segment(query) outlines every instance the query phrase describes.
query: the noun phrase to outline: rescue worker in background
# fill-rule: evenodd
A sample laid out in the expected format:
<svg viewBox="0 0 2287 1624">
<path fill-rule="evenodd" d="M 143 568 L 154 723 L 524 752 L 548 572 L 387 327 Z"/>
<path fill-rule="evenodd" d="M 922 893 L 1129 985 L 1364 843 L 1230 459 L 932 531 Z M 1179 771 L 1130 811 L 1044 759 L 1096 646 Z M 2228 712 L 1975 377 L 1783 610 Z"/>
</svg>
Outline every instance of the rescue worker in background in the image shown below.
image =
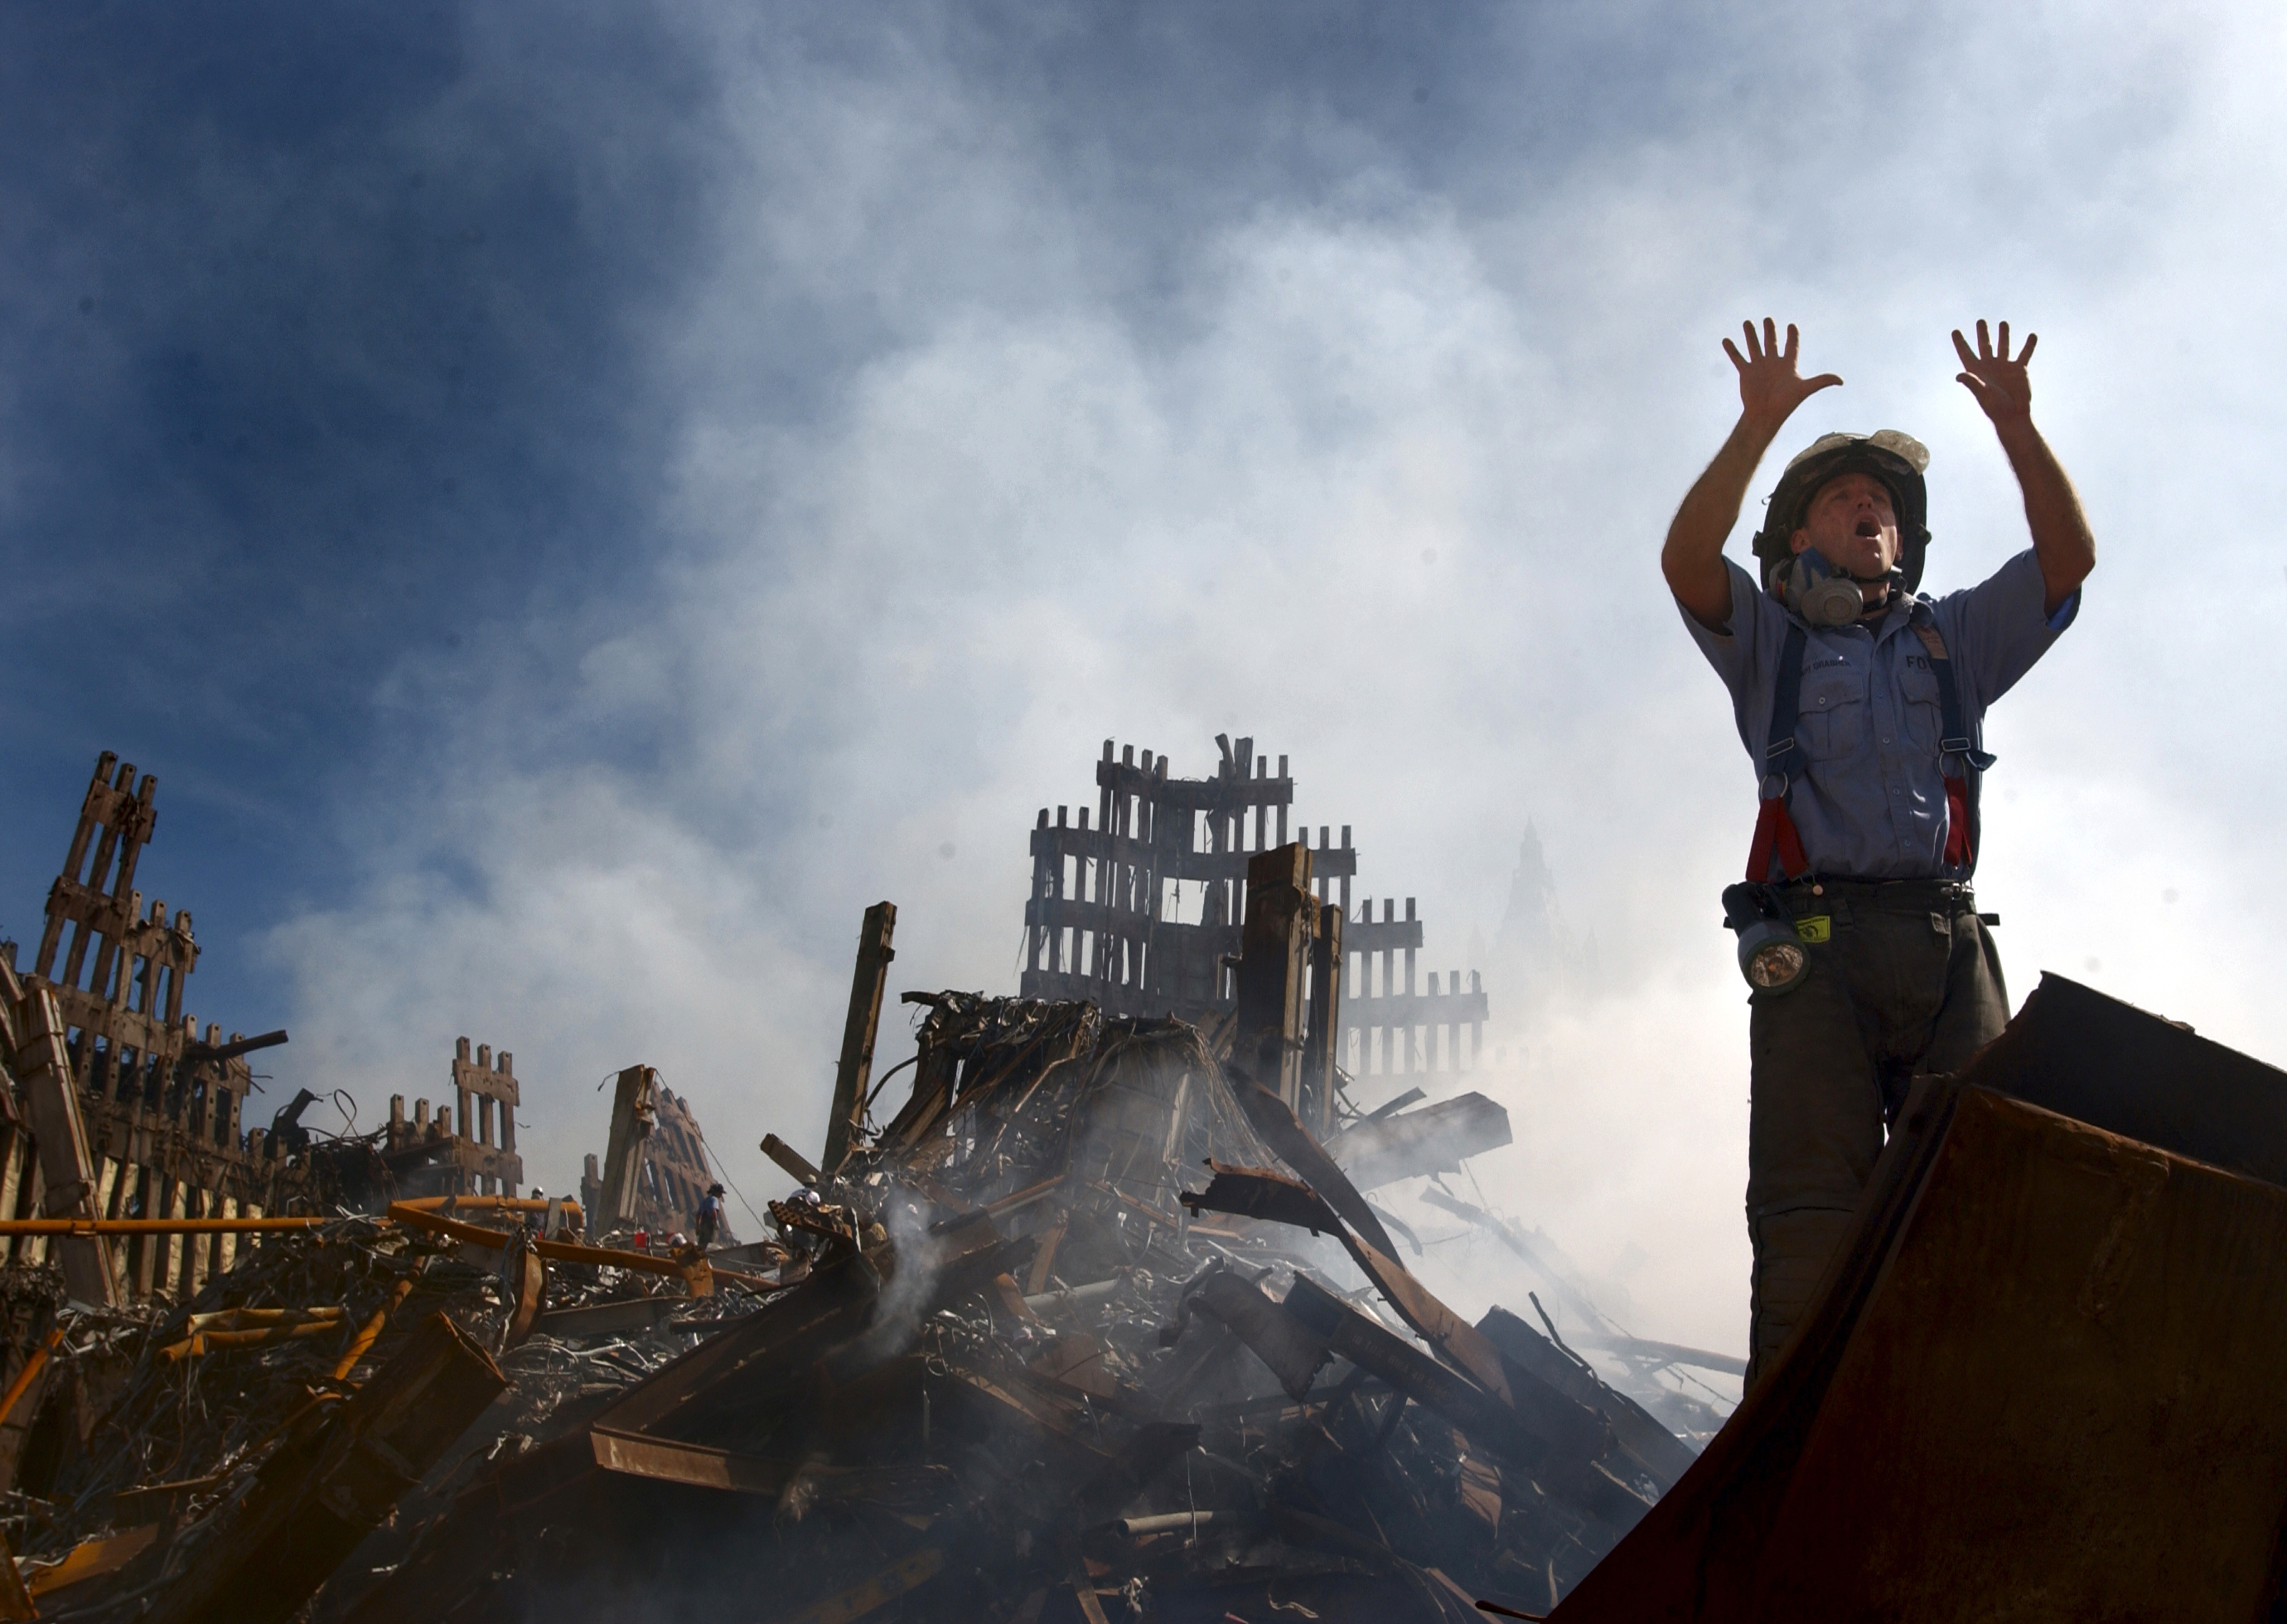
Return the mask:
<svg viewBox="0 0 2287 1624">
<path fill-rule="evenodd" d="M 1836 1250 L 1912 1076 L 1956 1070 L 2002 1029 L 2010 1012 L 1997 950 L 1973 899 L 1982 717 L 2070 624 L 2095 558 L 2093 536 L 2069 478 L 2031 422 L 2028 368 L 2035 337 L 2013 359 L 2006 322 L 1994 338 L 1980 320 L 1975 350 L 1954 331 L 1962 382 L 1990 420 L 2021 487 L 2032 543 L 1978 585 L 1934 598 L 1917 597 L 1927 540 L 1926 448 L 1902 432 L 1823 436 L 1786 466 L 1753 543 L 1761 581 L 1723 555 L 1758 463 L 1797 406 L 1841 378 L 1798 375 L 1798 332 L 1766 321 L 1724 347 L 1738 374 L 1743 412 L 1724 445 L 1686 496 L 1666 537 L 1661 566 L 1691 635 L 1730 692 L 1739 733 L 1756 765 L 1762 798 L 1745 882 L 1724 894 L 1751 986 L 1751 1118 L 1746 1210 L 1754 1254 L 1748 1387 L 1753 1387 L 1800 1319 Z"/>
<path fill-rule="evenodd" d="M 710 1184 L 694 1215 L 699 1246 L 703 1248 L 712 1247 L 722 1226 L 724 1186 L 718 1182 Z"/>
</svg>

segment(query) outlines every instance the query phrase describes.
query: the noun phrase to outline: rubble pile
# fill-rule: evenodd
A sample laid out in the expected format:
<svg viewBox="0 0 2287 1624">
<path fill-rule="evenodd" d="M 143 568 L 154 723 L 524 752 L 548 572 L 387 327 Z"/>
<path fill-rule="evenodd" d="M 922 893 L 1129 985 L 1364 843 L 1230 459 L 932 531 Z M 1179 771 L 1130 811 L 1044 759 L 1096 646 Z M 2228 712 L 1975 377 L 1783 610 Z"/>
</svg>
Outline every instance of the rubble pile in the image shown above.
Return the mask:
<svg viewBox="0 0 2287 1624">
<path fill-rule="evenodd" d="M 1381 954 L 1382 1067 L 1444 1016 L 1452 1071 L 1475 1002 L 1414 999 L 1413 917 L 1344 931 L 1349 850 L 1264 840 L 1286 775 L 1137 782 L 1106 754 L 1107 796 L 1163 799 L 1167 817 L 1105 805 L 1104 829 L 1152 828 L 1154 862 L 1223 889 L 1207 935 L 1049 910 L 1032 923 L 1062 983 L 1051 997 L 906 992 L 923 1011 L 912 1058 L 872 1079 L 896 909 L 867 910 L 819 1161 L 771 1136 L 762 1147 L 797 1184 L 769 1209 L 776 1239 L 730 1244 L 692 1107 L 642 1064 L 618 1072 L 608 1139 L 574 1200 L 521 1194 L 511 1056 L 459 1040 L 447 1104 L 392 1098 L 385 1127 L 326 1136 L 305 1126 L 306 1088 L 264 1130 L 241 1130 L 245 1053 L 286 1037 L 223 1038 L 126 1001 L 131 946 L 193 962 L 186 916 L 139 918 L 132 859 L 150 832 L 150 780 L 100 762 L 32 974 L 0 951 L 0 1617 L 172 1624 L 726 1616 L 772 1624 L 886 1620 L 1460 1620 L 1488 1596 L 1528 1616 L 1555 1603 L 1689 1468 L 1694 1450 L 1556 1338 L 1503 1309 L 1466 1322 L 1399 1261 L 1411 1232 L 1365 1193 L 1510 1142 L 1507 1112 L 1477 1092 L 1428 1103 L 1415 1088 L 1364 1112 L 1338 1058 L 1373 1047 L 1343 1007 L 1350 957 Z M 1094 884 L 1043 894 L 1113 914 L 1159 883 L 1116 842 Z M 1498 1236 L 1560 1289 L 1532 1238 L 1439 1188 L 1441 1205 Z M 1566 1304 L 1628 1368 L 1676 1356 Z M 1193 960 L 1181 1010 L 1133 1008 L 1140 987 Z"/>
<path fill-rule="evenodd" d="M 321 1143 L 299 1123 L 309 1092 L 210 1168 L 192 1152 L 238 1132 L 229 1064 L 283 1034 L 221 1042 L 121 1018 L 90 1037 L 104 963 L 85 987 L 0 963 L 0 1617 L 118 1624 L 433 1624 L 723 1618 L 762 1624 L 1392 1621 L 1890 1617 L 2275 1618 L 2287 1587 L 2287 1415 L 2272 1374 L 2287 1308 L 2267 1262 L 2287 1256 L 2287 1076 L 2054 976 L 1959 1076 L 1918 1079 L 1810 1319 L 1729 1420 L 1649 1375 L 1737 1360 L 1632 1336 L 1579 1292 L 1542 1238 L 1441 1182 L 1510 1134 L 1496 1101 L 1407 1089 L 1368 1111 L 1343 1067 L 1344 918 L 1303 844 L 1249 852 L 1218 835 L 1207 853 L 1244 892 L 1199 945 L 1197 1007 L 1168 1015 L 1064 992 L 1151 986 L 1159 937 L 1112 931 L 1137 891 L 1097 884 L 1083 954 L 1060 867 L 1036 902 L 1055 997 L 905 993 L 923 1013 L 912 1058 L 872 1078 L 896 910 L 867 909 L 819 1161 L 771 1135 L 761 1148 L 796 1181 L 768 1241 L 691 1245 L 679 1230 L 724 1239 L 704 1136 L 651 1066 L 620 1071 L 607 1146 L 574 1200 L 517 1194 L 511 1057 L 461 1044 L 452 1103 Z M 1402 1261 L 1422 1246 L 1373 1195 L 1420 1179 L 1419 1200 L 1499 1240 L 1554 1291 L 1581 1357 L 1539 1304 L 1463 1319 Z M 131 770 L 93 788 L 81 829 L 149 830 Z M 137 894 L 59 890 L 116 960 Z M 1235 772 L 1215 785 L 1159 784 L 1164 812 L 1197 789 L 1241 834 Z M 187 923 L 155 909 L 136 943 L 190 963 Z M 1104 863 L 1128 862 L 1139 813 L 1116 809 L 1094 829 Z M 1179 820 L 1151 849 L 1196 858 Z M 172 1046 L 120 1062 L 122 1034 Z M 1257 771 L 1256 826 L 1280 790 Z M 1106 754 L 1107 797 L 1129 780 Z"/>
<path fill-rule="evenodd" d="M 817 1200 L 772 1204 L 788 1239 L 787 1288 L 600 1408 L 558 1410 L 554 1424 L 476 1471 L 370 1588 L 345 1573 L 327 1590 L 341 1618 L 619 1617 L 643 1607 L 772 1619 L 1278 1618 L 1463 1619 L 1478 1595 L 1547 1605 L 1618 1539 L 1691 1458 L 1656 1421 L 1513 1315 L 1462 1323 L 1395 1262 L 1367 1205 L 1279 1099 L 1217 1058 L 1215 1037 L 1180 1020 L 1107 1019 L 1091 1004 L 928 994 L 909 1099 L 829 1172 L 809 1168 Z"/>
<path fill-rule="evenodd" d="M 15 1490 L 1 1524 L 46 1618 L 133 1619 L 230 1527 L 227 1517 L 303 1425 L 363 1389 L 440 1315 L 495 1362 L 503 1387 L 467 1428 L 443 1441 L 462 1446 L 426 1489 L 448 1488 L 454 1473 L 546 1428 L 560 1408 L 623 1390 L 691 1349 L 704 1327 L 749 1309 L 756 1299 L 735 1288 L 693 1298 L 653 1275 L 611 1268 L 561 1267 L 547 1273 L 545 1305 L 521 1340 L 513 1340 L 519 1295 L 500 1254 L 383 1217 L 350 1216 L 267 1240 L 186 1305 L 99 1310 L 64 1303 L 57 1270 L 12 1267 L 0 1295 L 35 1305 L 17 1318 L 18 1345 L 48 1343 L 46 1397 L 16 1464 Z M 611 1335 L 585 1328 L 615 1314 Z M 417 1509 L 425 1490 L 415 1487 L 400 1509 Z M 75 1552 L 86 1579 L 70 1583 Z"/>
</svg>

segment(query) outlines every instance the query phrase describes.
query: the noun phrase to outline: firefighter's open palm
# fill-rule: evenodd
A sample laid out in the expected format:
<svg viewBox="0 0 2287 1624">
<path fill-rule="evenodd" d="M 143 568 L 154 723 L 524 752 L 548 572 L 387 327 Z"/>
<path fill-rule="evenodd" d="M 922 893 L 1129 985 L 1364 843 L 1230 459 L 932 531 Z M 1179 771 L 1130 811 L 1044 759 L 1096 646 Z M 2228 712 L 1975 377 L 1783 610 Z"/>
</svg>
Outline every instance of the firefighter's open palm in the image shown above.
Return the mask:
<svg viewBox="0 0 2287 1624">
<path fill-rule="evenodd" d="M 1844 382 L 1837 374 L 1825 374 L 1804 380 L 1797 371 L 1798 330 L 1792 323 L 1787 327 L 1782 350 L 1774 321 L 1765 318 L 1760 337 L 1753 322 L 1743 322 L 1745 353 L 1727 338 L 1722 345 L 1739 374 L 1742 407 L 1745 416 L 1775 430 L 1811 394 Z"/>
<path fill-rule="evenodd" d="M 1990 419 L 1998 427 L 2030 420 L 2030 390 L 2027 366 L 2038 342 L 2038 335 L 2027 334 L 2019 354 L 2014 360 L 2009 356 L 2010 329 L 2007 321 L 1999 322 L 1997 345 L 1982 318 L 1976 324 L 1977 346 L 1974 353 L 1959 329 L 1951 335 L 1964 369 L 1957 379 L 1968 388 Z"/>
</svg>

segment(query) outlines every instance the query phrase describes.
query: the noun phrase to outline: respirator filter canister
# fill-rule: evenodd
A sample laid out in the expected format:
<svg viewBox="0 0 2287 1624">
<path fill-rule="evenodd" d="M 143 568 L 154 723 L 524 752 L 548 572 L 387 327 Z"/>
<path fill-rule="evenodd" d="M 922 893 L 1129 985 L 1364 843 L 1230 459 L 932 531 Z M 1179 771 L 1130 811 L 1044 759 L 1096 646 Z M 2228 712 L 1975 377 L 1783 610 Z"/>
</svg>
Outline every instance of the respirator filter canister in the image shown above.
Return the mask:
<svg viewBox="0 0 2287 1624">
<path fill-rule="evenodd" d="M 1811 550 L 1797 555 L 1784 568 L 1783 577 L 1786 602 L 1809 625 L 1829 628 L 1848 625 L 1858 621 L 1866 608 L 1860 583 L 1852 576 L 1836 571 L 1822 555 Z"/>
</svg>

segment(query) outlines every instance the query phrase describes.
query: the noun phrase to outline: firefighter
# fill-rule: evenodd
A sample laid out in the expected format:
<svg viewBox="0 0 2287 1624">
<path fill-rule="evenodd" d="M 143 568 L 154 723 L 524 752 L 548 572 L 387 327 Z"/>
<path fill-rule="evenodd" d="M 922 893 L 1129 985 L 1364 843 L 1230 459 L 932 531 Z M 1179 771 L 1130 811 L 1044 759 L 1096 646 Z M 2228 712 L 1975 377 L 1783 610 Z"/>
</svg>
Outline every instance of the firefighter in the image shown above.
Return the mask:
<svg viewBox="0 0 2287 1624">
<path fill-rule="evenodd" d="M 702 1249 L 712 1246 L 722 1228 L 724 1187 L 720 1182 L 711 1184 L 694 1214 L 698 1244 Z"/>
<path fill-rule="evenodd" d="M 1925 448 L 1899 432 L 1822 436 L 1786 465 L 1752 546 L 1759 576 L 1723 556 L 1756 467 L 1797 406 L 1841 378 L 1798 374 L 1798 330 L 1767 321 L 1723 345 L 1738 374 L 1742 412 L 1728 440 L 1685 498 L 1666 537 L 1661 566 L 1690 634 L 1730 693 L 1738 732 L 1755 766 L 1761 801 L 1745 879 L 1723 899 L 1750 985 L 1751 1109 L 1746 1214 L 1754 1253 L 1748 1387 L 1753 1387 L 1809 1307 L 1913 1076 L 1959 1069 L 2008 1018 L 1998 952 L 1970 888 L 1978 848 L 1982 717 L 2073 622 L 2094 543 L 2072 484 L 2030 418 L 2032 335 L 2013 358 L 2008 324 L 1952 336 L 1965 385 L 1990 419 L 2021 488 L 2032 544 L 1975 586 L 1933 598 L 1917 595 L 1927 540 Z"/>
</svg>

